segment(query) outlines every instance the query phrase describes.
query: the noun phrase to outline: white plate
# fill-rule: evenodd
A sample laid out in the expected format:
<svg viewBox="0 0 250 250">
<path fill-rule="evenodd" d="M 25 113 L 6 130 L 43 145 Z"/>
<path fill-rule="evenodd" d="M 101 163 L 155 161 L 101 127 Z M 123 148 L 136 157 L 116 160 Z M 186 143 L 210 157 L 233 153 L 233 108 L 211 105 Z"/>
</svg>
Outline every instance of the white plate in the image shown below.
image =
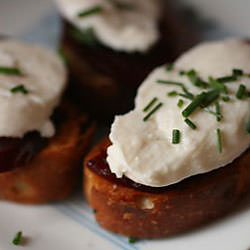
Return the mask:
<svg viewBox="0 0 250 250">
<path fill-rule="evenodd" d="M 160 249 L 173 250 L 248 250 L 250 246 L 250 198 L 243 204 L 232 214 L 210 225 L 177 237 L 173 237 L 163 240 L 144 240 L 134 244 L 129 244 L 127 238 L 112 234 L 104 230 L 95 222 L 93 214 L 90 208 L 88 207 L 81 194 L 79 194 L 66 201 L 49 205 L 35 206 L 25 206 L 4 202 L 0 202 L 0 250 L 13 250 L 17 249 L 38 250 L 54 250 L 113 249 L 143 249 L 156 250 Z M 36 42 L 55 48 L 58 37 L 60 23 L 55 9 L 52 3 L 48 0 L 0 0 L 0 33 L 7 33 L 25 39 L 29 41 Z M 224 29 L 213 29 L 205 30 L 204 35 L 210 39 L 227 36 L 232 34 L 237 35 L 248 35 L 249 26 L 244 24 L 250 22 L 250 15 L 244 14 L 250 5 L 246 0 L 236 1 L 226 0 L 217 1 L 187 0 L 187 2 L 193 2 L 199 7 L 204 7 L 202 13 L 208 17 L 213 17 L 221 21 L 220 24 L 224 26 Z M 26 239 L 26 243 L 24 247 L 13 246 L 11 242 L 16 232 L 22 230 Z M 237 9 L 233 14 L 235 15 L 232 23 L 232 13 L 224 9 L 232 10 Z M 242 12 L 246 17 L 242 18 Z M 232 26 L 234 30 L 228 29 Z M 239 27 L 242 27 L 239 33 Z"/>
<path fill-rule="evenodd" d="M 99 226 L 95 221 L 92 210 L 88 206 L 80 194 L 64 202 L 56 203 L 50 205 L 36 206 L 32 206 L 18 205 L 4 202 L 0 202 L 0 250 L 14 250 L 18 248 L 12 245 L 11 242 L 16 232 L 22 230 L 27 241 L 23 249 L 32 250 L 73 250 L 94 249 L 98 250 L 103 249 L 139 249 L 158 250 L 158 249 L 175 250 L 247 250 L 250 245 L 250 197 L 233 213 L 224 218 L 209 225 L 183 235 L 162 240 L 142 240 L 135 244 L 129 244 L 127 238 L 115 235 L 106 231 Z"/>
</svg>

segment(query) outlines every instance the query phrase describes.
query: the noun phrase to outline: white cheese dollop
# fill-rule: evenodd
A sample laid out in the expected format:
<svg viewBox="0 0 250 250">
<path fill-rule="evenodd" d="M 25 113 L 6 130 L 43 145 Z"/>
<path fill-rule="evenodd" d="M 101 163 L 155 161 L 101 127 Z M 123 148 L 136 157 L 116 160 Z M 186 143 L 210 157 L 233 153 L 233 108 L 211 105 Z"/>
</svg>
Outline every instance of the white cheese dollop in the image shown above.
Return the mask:
<svg viewBox="0 0 250 250">
<path fill-rule="evenodd" d="M 234 68 L 241 69 L 250 74 L 250 44 L 240 40 L 224 40 L 226 41 L 210 42 L 204 43 L 192 49 L 179 58 L 176 62 L 173 70 L 167 72 L 164 66 L 154 70 L 139 88 L 136 100 L 136 106 L 134 110 L 124 115 L 116 116 L 111 130 L 110 139 L 112 144 L 108 149 L 107 160 L 111 170 L 118 177 L 126 176 L 135 182 L 154 187 L 166 186 L 180 181 L 188 177 L 213 170 L 228 164 L 238 157 L 250 146 L 250 136 L 245 131 L 245 126 L 250 114 L 250 99 L 246 97 L 240 101 L 235 96 L 240 84 L 244 84 L 250 91 L 250 78 L 245 76 L 238 77 L 237 81 L 226 83 L 231 101 L 227 102 L 220 101 L 220 107 L 223 118 L 219 123 L 215 116 L 201 109 L 196 110 L 189 118 L 197 127 L 195 131 L 185 124 L 181 111 L 192 101 L 181 97 L 168 97 L 167 93 L 171 91 L 183 92 L 181 87 L 156 83 L 158 79 L 184 83 L 190 92 L 197 94 L 204 90 L 193 85 L 185 75 L 181 76 L 178 71 L 195 69 L 202 78 L 207 80 L 208 76 L 221 77 L 231 75 Z M 162 102 L 163 106 L 144 123 L 143 118 L 146 114 L 142 110 L 154 97 L 158 98 L 158 102 Z M 179 129 L 181 133 L 181 139 L 179 144 L 172 144 L 172 129 Z M 222 153 L 218 153 L 217 129 L 221 129 L 222 141 Z M 179 99 L 185 100 L 182 109 L 176 105 Z M 215 110 L 214 103 L 208 108 Z"/>
<path fill-rule="evenodd" d="M 66 82 L 66 71 L 64 66 L 60 59 L 54 54 L 46 49 L 22 43 L 22 42 L 7 39 L 0 41 L 0 67 L 12 67 L 19 69 L 23 75 L 11 75 L 0 73 L 0 137 L 21 137 L 27 132 L 36 130 L 40 132 L 42 136 L 47 137 L 53 136 L 55 132 L 54 126 L 49 118 L 52 114 L 54 109 L 58 104 Z M 21 85 L 29 92 L 26 94 L 19 92 L 12 93 L 11 89 Z"/>
<path fill-rule="evenodd" d="M 112 0 L 56 0 L 57 3 L 62 15 L 74 25 L 80 29 L 85 30 L 88 28 L 93 28 L 98 39 L 105 45 L 115 50 L 129 52 L 145 52 L 152 47 L 159 37 L 158 23 L 161 9 L 159 0 Z M 92 8 L 96 6 L 102 6 L 103 11 L 81 18 L 76 15 L 80 12 Z M 131 9 L 121 9 L 114 7 L 114 2 L 124 4 L 131 7 Z"/>
</svg>

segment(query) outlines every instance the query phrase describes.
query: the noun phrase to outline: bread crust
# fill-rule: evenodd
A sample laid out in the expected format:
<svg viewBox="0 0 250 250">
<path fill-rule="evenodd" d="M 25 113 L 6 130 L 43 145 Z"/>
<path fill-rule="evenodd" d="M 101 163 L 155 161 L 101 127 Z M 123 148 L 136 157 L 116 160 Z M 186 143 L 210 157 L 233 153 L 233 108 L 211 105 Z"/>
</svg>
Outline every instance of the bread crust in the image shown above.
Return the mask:
<svg viewBox="0 0 250 250">
<path fill-rule="evenodd" d="M 79 181 L 81 173 L 80 164 L 82 157 L 90 143 L 91 138 L 95 128 L 94 124 L 91 122 L 83 133 L 82 126 L 87 124 L 88 120 L 87 116 L 78 114 L 71 105 L 64 104 L 60 107 L 67 116 L 67 119 L 57 128 L 56 135 L 48 140 L 48 144 L 41 151 L 36 154 L 32 160 L 23 166 L 11 171 L 0 173 L 0 199 L 29 204 L 35 204 L 64 199 L 72 192 Z"/>
<path fill-rule="evenodd" d="M 106 149 L 110 142 L 106 139 L 94 148 L 88 155 L 85 160 L 84 167 L 84 186 L 85 194 L 90 205 L 96 212 L 96 218 L 100 225 L 109 230 L 115 233 L 142 238 L 157 238 L 164 237 L 185 232 L 209 222 L 218 217 L 222 216 L 231 210 L 243 195 L 249 191 L 250 187 L 250 156 L 249 151 L 245 153 L 231 164 L 208 173 L 191 177 L 177 184 L 171 185 L 161 191 L 153 193 L 122 185 L 112 182 L 92 171 L 88 166 L 88 162 L 99 155 Z"/>
</svg>

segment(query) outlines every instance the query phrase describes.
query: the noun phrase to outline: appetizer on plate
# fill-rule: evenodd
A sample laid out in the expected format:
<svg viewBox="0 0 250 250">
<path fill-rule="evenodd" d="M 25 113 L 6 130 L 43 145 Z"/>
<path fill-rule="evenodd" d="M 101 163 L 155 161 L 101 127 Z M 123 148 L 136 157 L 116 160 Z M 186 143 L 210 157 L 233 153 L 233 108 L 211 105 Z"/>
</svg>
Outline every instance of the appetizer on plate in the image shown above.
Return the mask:
<svg viewBox="0 0 250 250">
<path fill-rule="evenodd" d="M 24 203 L 40 203 L 65 198 L 72 191 L 80 177 L 80 163 L 81 157 L 89 143 L 94 128 L 87 116 L 78 114 L 71 104 L 60 100 L 66 85 L 67 76 L 64 64 L 59 57 L 46 49 L 10 39 L 2 39 L 0 43 L 0 199 L 9 200 Z"/>
<path fill-rule="evenodd" d="M 250 166 L 249 161 L 250 121 L 250 45 L 246 40 L 229 39 L 229 40 L 202 43 L 187 52 L 175 61 L 173 65 L 166 65 L 155 69 L 142 84 L 139 88 L 135 102 L 135 109 L 124 115 L 116 116 L 108 139 L 96 146 L 85 159 L 84 182 L 85 193 L 89 203 L 96 212 L 96 219 L 105 228 L 116 233 L 142 238 L 153 238 L 162 237 L 183 232 L 208 222 L 228 212 L 236 205 L 243 195 L 250 191 Z"/>
<path fill-rule="evenodd" d="M 168 1 L 154 0 L 63 0 L 56 0 L 58 6 L 63 19 L 63 32 L 61 44 L 62 51 L 66 56 L 71 75 L 71 93 L 81 105 L 85 109 L 93 114 L 97 118 L 107 119 L 112 118 L 114 114 L 126 111 L 132 107 L 133 101 L 137 87 L 152 69 L 168 61 L 172 61 L 180 52 L 190 47 L 196 39 L 191 28 L 183 18 Z"/>
</svg>

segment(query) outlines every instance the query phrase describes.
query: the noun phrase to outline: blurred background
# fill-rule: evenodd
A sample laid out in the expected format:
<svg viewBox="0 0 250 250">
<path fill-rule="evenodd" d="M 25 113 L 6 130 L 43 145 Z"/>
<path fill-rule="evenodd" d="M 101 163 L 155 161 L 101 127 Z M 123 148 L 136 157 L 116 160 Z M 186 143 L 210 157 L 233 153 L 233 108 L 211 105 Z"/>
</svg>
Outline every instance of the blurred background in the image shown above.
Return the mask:
<svg viewBox="0 0 250 250">
<path fill-rule="evenodd" d="M 52 0 L 0 0 L 0 33 L 18 36 L 27 40 L 44 43 L 52 47 L 55 45 L 58 35 L 60 24 L 55 6 Z M 199 26 L 203 33 L 203 39 L 213 39 L 231 36 L 250 36 L 250 1 L 248 0 L 175 0 L 179 7 L 198 23 Z"/>
</svg>

